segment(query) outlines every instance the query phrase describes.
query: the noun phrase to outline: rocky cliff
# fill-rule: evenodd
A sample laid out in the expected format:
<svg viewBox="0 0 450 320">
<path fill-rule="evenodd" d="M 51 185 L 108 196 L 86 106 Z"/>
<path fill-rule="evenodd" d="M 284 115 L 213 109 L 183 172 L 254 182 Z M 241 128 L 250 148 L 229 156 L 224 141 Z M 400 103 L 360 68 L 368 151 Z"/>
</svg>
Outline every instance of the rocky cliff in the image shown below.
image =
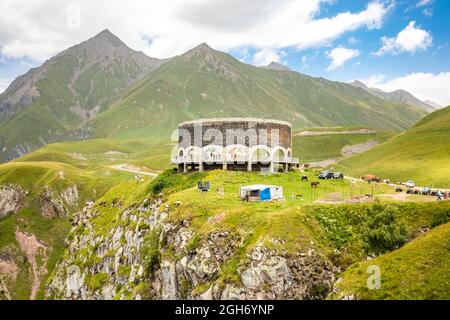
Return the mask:
<svg viewBox="0 0 450 320">
<path fill-rule="evenodd" d="M 0 219 L 5 217 L 9 214 L 15 213 L 24 205 L 25 197 L 25 191 L 19 186 L 7 185 L 3 185 L 5 186 L 0 186 Z"/>
<path fill-rule="evenodd" d="M 40 297 L 39 292 L 49 273 L 54 267 L 55 262 L 59 257 L 64 244 L 63 240 L 69 231 L 66 227 L 70 214 L 77 206 L 79 199 L 77 185 L 64 189 L 60 194 L 54 189 L 47 187 L 40 191 L 35 193 L 18 185 L 0 185 L 0 299 L 35 299 Z"/>
<path fill-rule="evenodd" d="M 292 254 L 283 249 L 283 242 L 277 239 L 267 239 L 246 252 L 242 252 L 243 238 L 237 233 L 222 229 L 212 229 L 207 236 L 199 237 L 190 227 L 191 221 L 185 220 L 175 223 L 170 218 L 171 207 L 160 199 L 151 201 L 147 199 L 139 205 L 126 208 L 119 202 L 113 201 L 108 210 L 90 202 L 73 220 L 73 226 L 67 241 L 68 248 L 47 285 L 46 298 L 65 299 L 317 299 L 324 298 L 331 289 L 338 269 L 322 254 L 310 247 Z M 237 273 L 230 276 L 224 276 L 234 261 L 237 263 Z"/>
</svg>

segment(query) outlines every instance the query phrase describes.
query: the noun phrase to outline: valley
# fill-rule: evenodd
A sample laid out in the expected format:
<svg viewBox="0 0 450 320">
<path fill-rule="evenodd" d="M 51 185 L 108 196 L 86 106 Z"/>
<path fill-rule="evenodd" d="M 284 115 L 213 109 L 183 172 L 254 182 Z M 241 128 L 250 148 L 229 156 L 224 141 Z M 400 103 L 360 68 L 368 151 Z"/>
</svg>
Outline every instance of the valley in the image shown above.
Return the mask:
<svg viewBox="0 0 450 320">
<path fill-rule="evenodd" d="M 263 68 L 247 64 L 203 44 L 170 59 L 155 59 L 129 48 L 107 29 L 96 36 L 57 55 L 13 82 L 0 97 L 0 188 L 0 299 L 314 299 L 448 299 L 448 232 L 450 220 L 450 202 L 430 197 L 396 192 L 397 184 L 369 183 L 355 178 L 372 174 L 396 183 L 413 179 L 417 185 L 433 188 L 450 188 L 450 144 L 449 139 L 450 107 L 437 110 L 406 92 L 376 93 L 366 87 L 307 76 L 276 63 Z M 171 165 L 178 124 L 189 119 L 232 117 L 274 118 L 292 123 L 292 156 L 309 165 L 283 173 L 268 174 L 219 170 L 181 174 Z M 282 186 L 284 201 L 250 203 L 240 200 L 240 186 L 256 184 Z M 366 289 L 367 268 L 375 264 L 381 269 L 382 291 Z M 347 179 L 319 180 L 320 167 L 344 173 Z M 200 192 L 197 187 L 199 181 L 210 182 L 210 192 Z"/>
</svg>

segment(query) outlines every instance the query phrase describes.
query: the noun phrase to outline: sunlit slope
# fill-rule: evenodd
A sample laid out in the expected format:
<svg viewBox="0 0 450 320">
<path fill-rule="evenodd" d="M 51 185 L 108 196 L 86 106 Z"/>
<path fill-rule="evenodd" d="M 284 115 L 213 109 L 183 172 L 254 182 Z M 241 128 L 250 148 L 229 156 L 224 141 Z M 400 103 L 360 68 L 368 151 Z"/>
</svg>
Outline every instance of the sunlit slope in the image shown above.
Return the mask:
<svg viewBox="0 0 450 320">
<path fill-rule="evenodd" d="M 367 262 L 357 264 L 347 270 L 344 274 L 341 281 L 337 286 L 340 293 L 332 297 L 341 298 L 345 296 L 353 296 L 360 299 L 412 299 L 416 300 L 429 299 L 450 299 L 450 258 L 450 224 L 448 223 L 435 229 L 397 250 Z M 372 265 L 380 267 L 381 283 L 379 290 L 368 290 L 367 285 L 368 275 L 367 268 Z"/>
<path fill-rule="evenodd" d="M 354 175 L 359 175 L 371 173 L 397 181 L 404 181 L 410 179 L 414 179 L 418 184 L 423 185 L 445 187 L 450 187 L 450 107 L 437 111 L 428 116 L 419 122 L 412 128 L 408 131 L 369 151 L 357 156 L 344 160 L 340 162 L 340 167 L 344 170 Z"/>
</svg>

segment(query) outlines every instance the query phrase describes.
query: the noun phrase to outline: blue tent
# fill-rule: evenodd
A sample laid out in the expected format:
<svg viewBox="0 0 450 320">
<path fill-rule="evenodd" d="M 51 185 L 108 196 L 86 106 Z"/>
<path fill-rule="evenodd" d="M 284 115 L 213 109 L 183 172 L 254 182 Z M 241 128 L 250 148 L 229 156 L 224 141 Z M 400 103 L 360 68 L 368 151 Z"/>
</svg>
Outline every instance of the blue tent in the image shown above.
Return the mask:
<svg viewBox="0 0 450 320">
<path fill-rule="evenodd" d="M 263 201 L 267 201 L 271 200 L 271 195 L 270 188 L 265 188 L 260 191 L 260 200 Z"/>
</svg>

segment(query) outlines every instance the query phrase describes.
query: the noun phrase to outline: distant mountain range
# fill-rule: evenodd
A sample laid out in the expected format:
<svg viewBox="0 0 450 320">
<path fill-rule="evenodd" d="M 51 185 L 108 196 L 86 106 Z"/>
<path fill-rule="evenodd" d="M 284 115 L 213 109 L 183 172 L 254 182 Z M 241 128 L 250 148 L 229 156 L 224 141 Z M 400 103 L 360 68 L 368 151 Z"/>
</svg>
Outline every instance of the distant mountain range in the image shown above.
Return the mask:
<svg viewBox="0 0 450 320">
<path fill-rule="evenodd" d="M 382 90 L 375 88 L 370 88 L 360 81 L 356 80 L 350 83 L 350 84 L 356 87 L 364 89 L 372 94 L 385 100 L 395 102 L 407 104 L 418 107 L 430 113 L 442 107 L 436 103 L 431 101 L 422 101 L 417 98 L 410 93 L 404 90 L 398 90 L 391 92 L 386 92 Z"/>
<path fill-rule="evenodd" d="M 329 126 L 363 126 L 398 131 L 403 131 L 427 114 L 427 110 L 418 106 L 383 99 L 378 96 L 351 85 L 308 76 L 292 71 L 277 62 L 261 68 L 243 63 L 229 55 L 212 49 L 207 44 L 202 44 L 180 56 L 165 60 L 154 59 L 129 48 L 117 37 L 106 30 L 92 38 L 66 50 L 15 80 L 0 97 L 0 161 L 8 161 L 52 142 L 82 139 L 93 137 L 138 138 L 168 140 L 178 123 L 186 120 L 207 117 L 243 116 L 281 119 L 290 121 L 295 128 Z"/>
</svg>

